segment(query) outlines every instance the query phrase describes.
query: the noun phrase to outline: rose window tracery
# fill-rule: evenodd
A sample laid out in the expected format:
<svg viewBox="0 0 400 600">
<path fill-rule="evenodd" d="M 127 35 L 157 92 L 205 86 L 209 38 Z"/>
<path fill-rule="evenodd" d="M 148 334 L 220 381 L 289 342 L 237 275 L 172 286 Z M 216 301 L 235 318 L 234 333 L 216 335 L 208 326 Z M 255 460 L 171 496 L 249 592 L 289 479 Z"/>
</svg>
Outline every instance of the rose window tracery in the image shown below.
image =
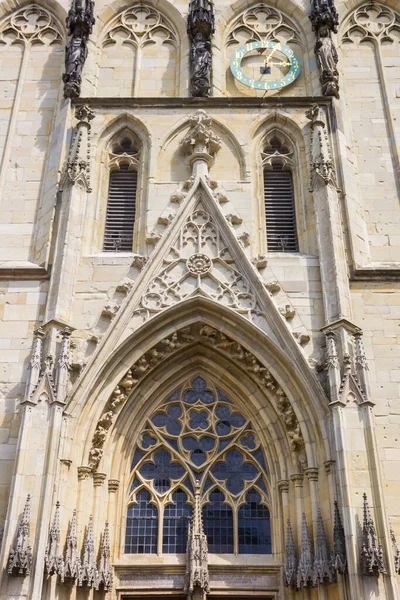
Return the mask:
<svg viewBox="0 0 400 600">
<path fill-rule="evenodd" d="M 135 448 L 132 464 L 132 480 L 128 502 L 125 553 L 159 553 L 184 552 L 185 545 L 183 540 L 186 535 L 194 501 L 194 490 L 197 484 L 200 488 L 205 532 L 208 538 L 209 552 L 232 553 L 244 552 L 263 553 L 271 553 L 266 464 L 259 439 L 248 418 L 237 409 L 229 398 L 213 384 L 198 376 L 188 382 L 168 397 L 149 418 Z M 148 523 L 138 524 L 147 518 L 143 503 L 145 498 L 149 505 Z M 150 539 L 135 540 L 134 530 L 139 537 L 146 530 Z M 154 543 L 154 527 L 158 532 L 158 543 Z"/>
</svg>

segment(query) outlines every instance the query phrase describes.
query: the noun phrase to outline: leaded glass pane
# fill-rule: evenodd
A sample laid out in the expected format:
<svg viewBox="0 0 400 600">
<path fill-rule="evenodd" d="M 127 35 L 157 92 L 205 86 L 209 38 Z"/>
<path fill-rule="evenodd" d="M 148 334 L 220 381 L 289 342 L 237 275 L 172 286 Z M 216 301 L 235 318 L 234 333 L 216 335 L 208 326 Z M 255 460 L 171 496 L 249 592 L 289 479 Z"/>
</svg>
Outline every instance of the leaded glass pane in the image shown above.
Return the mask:
<svg viewBox="0 0 400 600">
<path fill-rule="evenodd" d="M 172 495 L 173 504 L 167 505 L 164 511 L 163 532 L 163 553 L 185 553 L 188 536 L 188 529 L 189 523 L 192 513 L 192 507 L 187 503 L 187 495 L 181 490 L 179 490 Z"/>
<path fill-rule="evenodd" d="M 150 503 L 150 494 L 144 490 L 137 494 L 136 503 L 128 506 L 125 545 L 125 553 L 130 554 L 157 553 L 158 521 L 158 512 L 156 507 Z"/>
<path fill-rule="evenodd" d="M 270 514 L 268 508 L 261 504 L 261 498 L 260 494 L 252 490 L 246 496 L 246 504 L 239 509 L 238 520 L 238 531 L 239 553 L 248 554 L 271 554 L 271 548 Z"/>
<path fill-rule="evenodd" d="M 224 503 L 225 499 L 224 494 L 219 491 L 215 491 L 210 494 L 209 503 L 203 509 L 203 524 L 208 543 L 208 549 L 210 553 L 227 554 L 233 553 L 234 549 L 233 522 L 232 508 Z"/>
</svg>

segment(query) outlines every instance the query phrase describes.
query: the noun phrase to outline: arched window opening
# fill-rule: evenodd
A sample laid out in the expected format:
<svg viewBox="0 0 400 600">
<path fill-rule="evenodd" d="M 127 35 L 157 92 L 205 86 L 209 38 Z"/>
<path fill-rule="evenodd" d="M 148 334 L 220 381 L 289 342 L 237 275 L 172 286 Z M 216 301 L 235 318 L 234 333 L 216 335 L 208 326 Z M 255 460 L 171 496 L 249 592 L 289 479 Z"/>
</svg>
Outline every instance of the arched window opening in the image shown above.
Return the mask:
<svg viewBox="0 0 400 600">
<path fill-rule="evenodd" d="M 277 135 L 273 135 L 268 141 L 262 155 L 264 171 L 264 195 L 267 244 L 269 252 L 299 252 L 298 242 L 293 175 L 293 152 L 287 143 Z"/>
<path fill-rule="evenodd" d="M 187 495 L 183 490 L 179 490 L 172 495 L 172 504 L 167 505 L 164 511 L 163 532 L 163 553 L 184 553 L 186 550 L 189 522 L 192 515 L 192 508 L 187 502 Z"/>
<path fill-rule="evenodd" d="M 146 490 L 142 490 L 137 494 L 136 503 L 128 506 L 125 545 L 125 553 L 143 554 L 156 553 L 157 549 L 158 523 L 158 512 L 157 507 L 150 503 L 150 495 Z"/>
<path fill-rule="evenodd" d="M 217 490 L 210 494 L 210 498 L 209 503 L 203 509 L 203 524 L 208 543 L 208 549 L 210 553 L 227 554 L 232 554 L 234 551 L 234 540 L 233 519 L 232 508 L 225 503 L 225 497 L 223 493 Z"/>
<path fill-rule="evenodd" d="M 133 246 L 138 184 L 139 154 L 139 145 L 136 139 L 131 135 L 125 135 L 113 142 L 109 156 L 109 167 L 110 171 L 104 234 L 103 251 L 108 252 L 132 252 Z"/>
<path fill-rule="evenodd" d="M 128 506 L 136 506 L 145 488 L 147 502 L 158 506 L 159 522 L 153 525 L 158 531 L 157 536 L 151 528 L 147 533 L 154 538 L 137 543 L 130 532 L 126 547 L 131 552 L 139 552 L 136 548 L 145 546 L 154 548 L 158 536 L 157 553 L 185 553 L 188 534 L 188 525 L 194 503 L 194 488 L 200 495 L 204 529 L 208 539 L 208 548 L 211 553 L 236 554 L 242 552 L 245 544 L 258 554 L 271 552 L 271 540 L 267 527 L 269 498 L 267 488 L 267 469 L 260 441 L 250 422 L 222 391 L 199 376 L 188 382 L 168 397 L 154 412 L 147 421 L 133 453 L 131 481 Z M 257 541 L 246 543 L 243 531 L 248 531 L 257 521 L 262 528 Z M 250 504 L 249 513 L 243 513 L 243 506 Z M 253 521 L 244 523 L 250 514 Z M 241 530 L 237 525 L 241 517 Z"/>
<path fill-rule="evenodd" d="M 261 495 L 252 489 L 246 496 L 246 503 L 239 509 L 238 518 L 239 546 L 239 553 L 248 554 L 267 554 L 271 553 L 271 541 L 270 514 L 268 508 L 261 504 Z"/>
</svg>

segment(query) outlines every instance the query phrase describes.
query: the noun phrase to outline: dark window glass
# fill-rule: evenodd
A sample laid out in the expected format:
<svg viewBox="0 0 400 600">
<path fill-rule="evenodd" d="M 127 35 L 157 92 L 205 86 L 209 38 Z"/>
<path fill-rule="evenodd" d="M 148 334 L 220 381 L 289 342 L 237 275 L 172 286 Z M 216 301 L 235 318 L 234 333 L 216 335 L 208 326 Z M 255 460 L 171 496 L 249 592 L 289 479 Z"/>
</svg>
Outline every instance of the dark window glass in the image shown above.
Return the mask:
<svg viewBox="0 0 400 600">
<path fill-rule="evenodd" d="M 128 506 L 125 545 L 125 553 L 130 554 L 157 553 L 158 521 L 158 509 L 152 504 L 150 504 L 150 494 L 144 490 L 139 492 L 136 499 L 138 503 Z"/>
<path fill-rule="evenodd" d="M 210 503 L 203 508 L 203 520 L 204 530 L 207 537 L 209 552 L 221 554 L 224 553 L 233 553 L 234 549 L 233 534 L 233 519 L 231 507 L 224 503 L 225 498 L 223 493 L 219 491 L 215 491 L 210 494 Z"/>
<path fill-rule="evenodd" d="M 163 553 L 185 553 L 187 544 L 189 520 L 192 514 L 192 507 L 186 503 L 187 499 L 185 492 L 179 490 L 172 495 L 173 504 L 167 505 L 164 510 L 163 533 Z"/>
<path fill-rule="evenodd" d="M 110 175 L 105 228 L 103 251 L 115 252 L 132 252 L 134 227 L 136 206 L 137 180 L 137 171 L 128 171 L 128 165 L 121 165 L 121 170 L 111 171 Z"/>
<path fill-rule="evenodd" d="M 272 170 L 264 169 L 264 193 L 268 252 L 298 252 L 298 245 L 294 196 L 293 180 L 292 173 L 287 170 L 283 170 L 281 164 L 274 164 Z"/>
<path fill-rule="evenodd" d="M 271 554 L 271 548 L 270 515 L 268 508 L 260 504 L 261 498 L 259 494 L 254 491 L 250 491 L 246 497 L 246 504 L 239 509 L 238 520 L 238 533 L 239 553 L 244 554 Z"/>
</svg>

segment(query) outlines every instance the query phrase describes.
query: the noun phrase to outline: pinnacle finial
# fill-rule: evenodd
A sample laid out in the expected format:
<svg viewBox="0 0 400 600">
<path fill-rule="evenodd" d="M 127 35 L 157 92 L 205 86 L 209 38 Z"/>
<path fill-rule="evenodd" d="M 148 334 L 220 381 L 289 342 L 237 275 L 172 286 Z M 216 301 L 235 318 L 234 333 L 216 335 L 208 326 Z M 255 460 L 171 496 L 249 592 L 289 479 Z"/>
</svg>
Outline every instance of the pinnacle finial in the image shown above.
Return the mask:
<svg viewBox="0 0 400 600">
<path fill-rule="evenodd" d="M 296 586 L 296 579 L 297 563 L 295 545 L 291 525 L 290 518 L 287 521 L 287 529 L 286 548 L 284 570 L 284 580 L 285 586 Z"/>
<path fill-rule="evenodd" d="M 308 587 L 313 584 L 313 574 L 312 570 L 313 566 L 313 562 L 311 546 L 311 542 L 309 537 L 306 516 L 303 512 L 302 523 L 302 528 L 301 549 L 299 562 L 297 572 L 297 589 Z"/>
<path fill-rule="evenodd" d="M 383 553 L 382 546 L 378 544 L 374 523 L 371 515 L 366 493 L 363 493 L 363 540 L 361 554 L 361 568 L 363 575 L 373 575 L 386 574 L 386 567 Z"/>
<path fill-rule="evenodd" d="M 334 579 L 334 575 L 331 558 L 328 548 L 324 527 L 321 510 L 318 508 L 317 527 L 317 535 L 315 545 L 315 554 L 313 568 L 313 585 L 316 586 L 323 583 L 332 583 Z"/>
<path fill-rule="evenodd" d="M 342 523 L 337 500 L 334 503 L 334 547 L 332 564 L 334 569 L 337 573 L 343 574 L 347 572 L 347 558 L 345 540 L 344 529 Z"/>
<path fill-rule="evenodd" d="M 7 572 L 11 575 L 29 575 L 30 573 L 32 562 L 32 549 L 30 545 L 30 520 L 31 498 L 30 494 L 28 494 L 21 519 L 17 531 L 17 540 L 16 547 L 11 549 L 8 559 Z"/>
</svg>

